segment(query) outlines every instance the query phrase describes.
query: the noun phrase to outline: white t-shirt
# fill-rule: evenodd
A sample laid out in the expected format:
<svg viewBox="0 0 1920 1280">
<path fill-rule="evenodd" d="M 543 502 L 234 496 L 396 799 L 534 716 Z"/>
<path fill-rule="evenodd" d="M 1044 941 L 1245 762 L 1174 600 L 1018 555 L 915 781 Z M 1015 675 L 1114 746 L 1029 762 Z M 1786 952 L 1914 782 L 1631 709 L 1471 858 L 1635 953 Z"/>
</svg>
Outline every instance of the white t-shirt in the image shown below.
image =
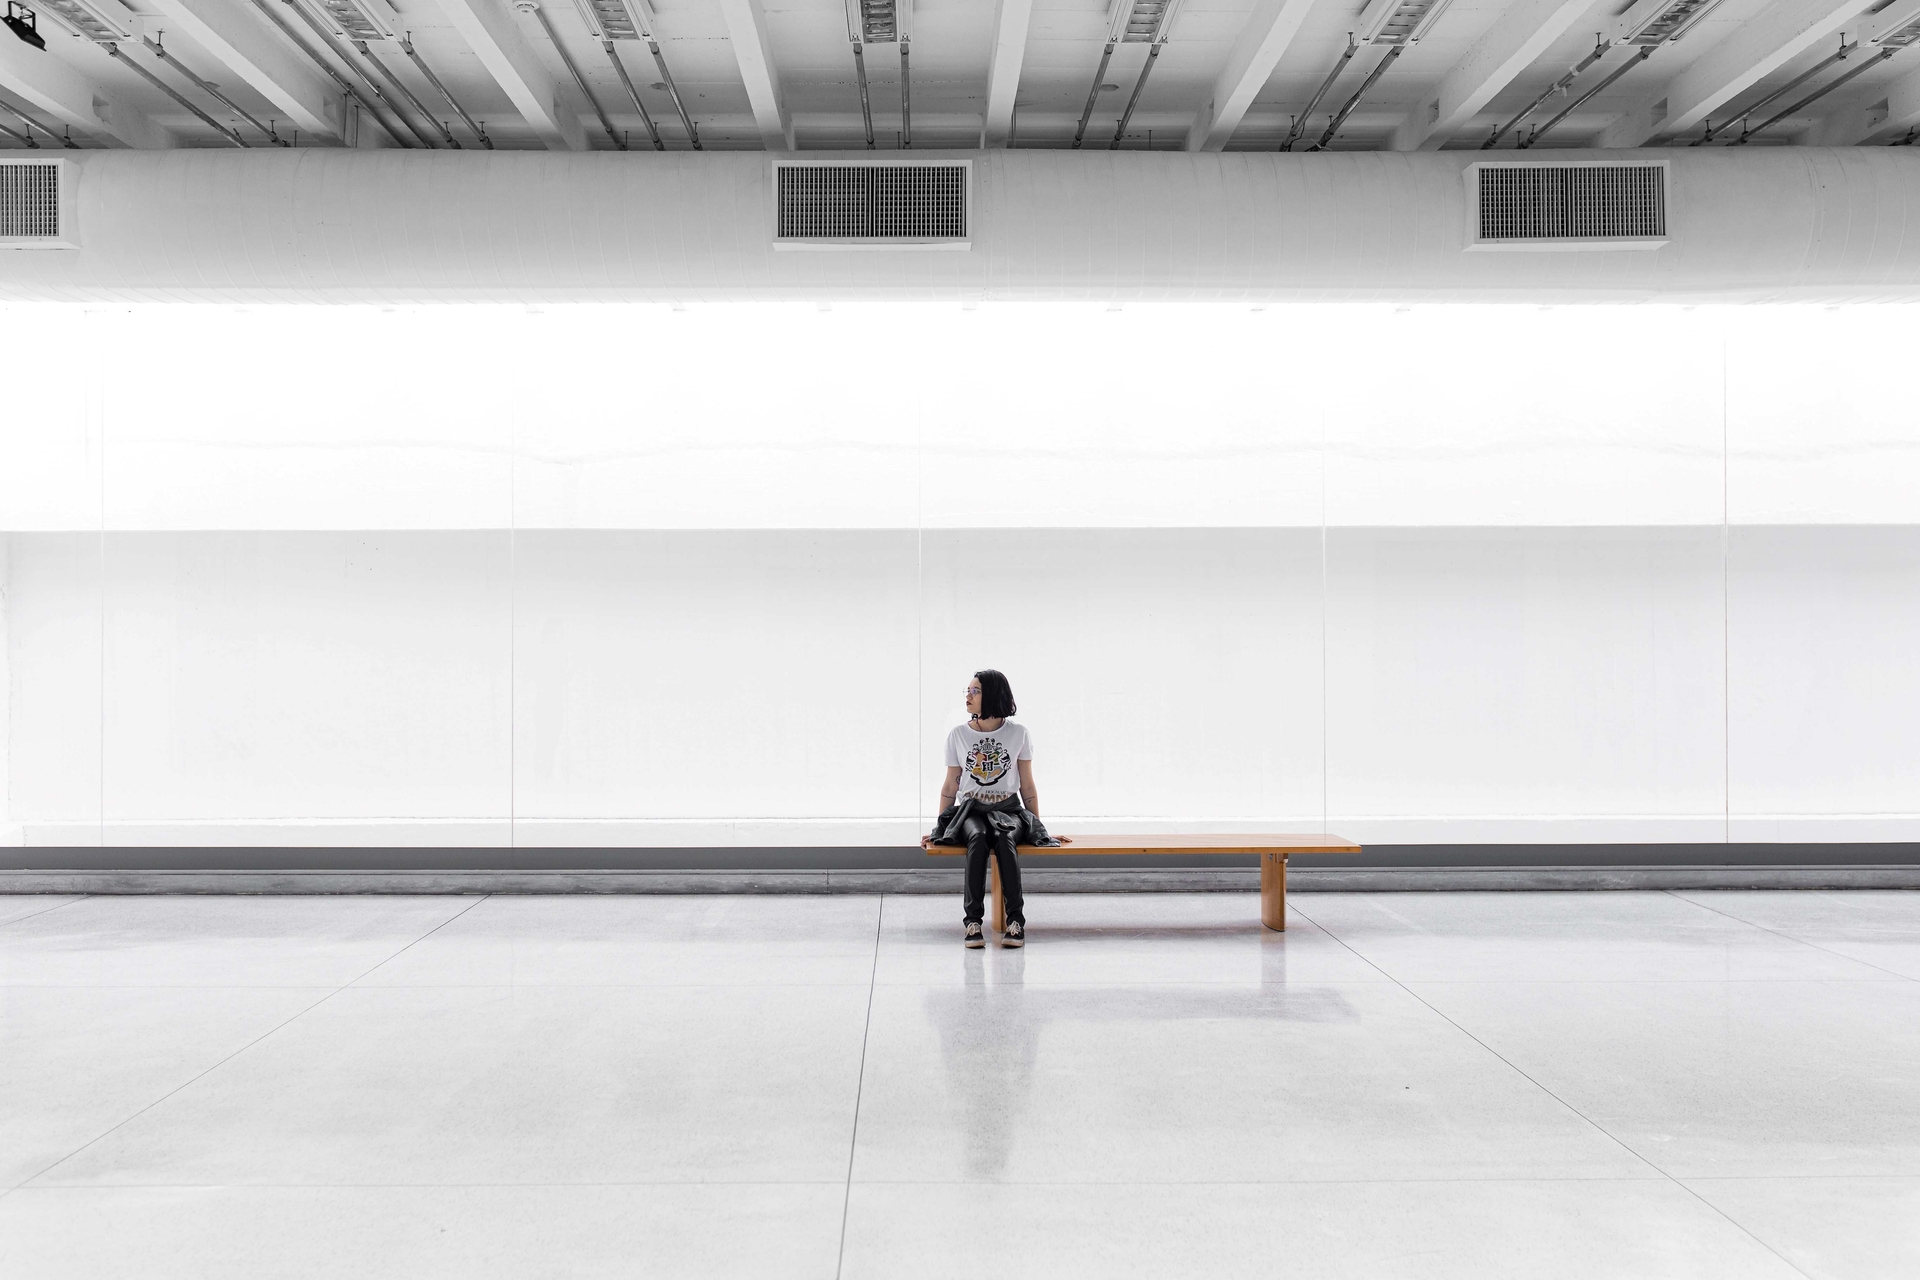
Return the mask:
<svg viewBox="0 0 1920 1280">
<path fill-rule="evenodd" d="M 1031 739 L 1025 727 L 1008 719 L 998 729 L 979 733 L 964 722 L 951 730 L 946 743 L 945 764 L 961 769 L 958 798 L 963 799 L 976 795 L 1015 796 L 1020 792 L 1017 761 L 1032 759 Z"/>
</svg>

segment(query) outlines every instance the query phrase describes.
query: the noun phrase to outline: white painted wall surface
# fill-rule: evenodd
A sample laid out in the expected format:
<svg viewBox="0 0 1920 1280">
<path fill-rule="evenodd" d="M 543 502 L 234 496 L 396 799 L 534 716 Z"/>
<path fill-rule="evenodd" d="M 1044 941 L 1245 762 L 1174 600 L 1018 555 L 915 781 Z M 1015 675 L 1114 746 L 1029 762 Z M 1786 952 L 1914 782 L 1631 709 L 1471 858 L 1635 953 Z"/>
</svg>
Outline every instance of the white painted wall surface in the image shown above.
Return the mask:
<svg viewBox="0 0 1920 1280">
<path fill-rule="evenodd" d="M 1730 829 L 1735 839 L 1913 840 L 1920 831 L 1920 527 L 1735 528 L 1730 549 Z"/>
<path fill-rule="evenodd" d="M 904 843 L 923 827 L 963 678 L 981 664 L 1009 671 L 1039 743 L 1046 812 L 1080 827 L 1333 827 L 1369 841 L 1920 838 L 1919 410 L 1894 379 L 1917 323 L 1910 308 L 1127 308 L 1028 308 L 589 308 L 0 310 L 0 336 L 35 362 L 0 425 L 0 535 L 6 538 L 7 803 L 0 836 L 33 843 L 650 845 Z"/>
</svg>

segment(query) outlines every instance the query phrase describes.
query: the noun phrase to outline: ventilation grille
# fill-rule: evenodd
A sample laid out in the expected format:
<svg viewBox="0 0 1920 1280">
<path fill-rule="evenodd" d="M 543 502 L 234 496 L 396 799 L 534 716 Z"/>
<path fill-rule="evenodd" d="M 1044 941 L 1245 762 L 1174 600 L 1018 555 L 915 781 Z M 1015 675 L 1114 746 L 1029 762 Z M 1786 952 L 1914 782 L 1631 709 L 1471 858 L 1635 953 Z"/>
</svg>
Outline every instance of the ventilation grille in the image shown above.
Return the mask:
<svg viewBox="0 0 1920 1280">
<path fill-rule="evenodd" d="M 10 163 L 0 165 L 0 239 L 55 239 L 60 237 L 58 163 Z"/>
<path fill-rule="evenodd" d="M 967 233 L 965 167 L 949 165 L 783 165 L 778 168 L 777 240 L 963 240 Z"/>
<path fill-rule="evenodd" d="M 1620 240 L 1664 238 L 1666 232 L 1664 198 L 1664 169 L 1658 165 L 1490 165 L 1479 168 L 1479 239 L 1487 243 L 1544 240 Z"/>
</svg>

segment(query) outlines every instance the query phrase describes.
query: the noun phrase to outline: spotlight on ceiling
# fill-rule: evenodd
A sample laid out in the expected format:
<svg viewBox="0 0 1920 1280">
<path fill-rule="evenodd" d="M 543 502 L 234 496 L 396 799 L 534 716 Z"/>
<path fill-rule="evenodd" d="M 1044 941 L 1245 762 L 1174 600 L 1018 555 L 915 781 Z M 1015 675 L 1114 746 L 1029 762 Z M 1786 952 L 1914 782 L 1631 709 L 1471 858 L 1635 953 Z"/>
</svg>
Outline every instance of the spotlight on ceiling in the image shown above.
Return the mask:
<svg viewBox="0 0 1920 1280">
<path fill-rule="evenodd" d="M 19 39 L 40 50 L 45 50 L 46 46 L 45 39 L 37 32 L 37 16 L 33 11 L 20 4 L 15 0 L 8 0 L 7 12 L 3 22 Z"/>
</svg>

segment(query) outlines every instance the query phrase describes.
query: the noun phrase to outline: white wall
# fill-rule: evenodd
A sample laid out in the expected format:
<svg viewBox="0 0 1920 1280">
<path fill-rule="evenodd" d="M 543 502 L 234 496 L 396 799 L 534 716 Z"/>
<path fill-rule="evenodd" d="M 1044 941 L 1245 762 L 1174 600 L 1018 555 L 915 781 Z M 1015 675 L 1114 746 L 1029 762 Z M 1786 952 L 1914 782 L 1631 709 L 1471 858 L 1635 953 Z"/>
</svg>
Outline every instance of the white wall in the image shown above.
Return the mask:
<svg viewBox="0 0 1920 1280">
<path fill-rule="evenodd" d="M 1372 842 L 1920 838 L 1920 413 L 1895 379 L 1920 318 L 1911 308 L 1100 308 L 952 308 L 204 309 L 0 309 L 0 344 L 29 363 L 0 428 L 0 536 L 5 538 L 6 802 L 0 837 L 35 843 L 664 845 L 906 843 L 926 820 L 961 682 L 984 664 L 1010 672 L 1037 740 L 1046 813 L 1074 827 L 1332 828 Z"/>
</svg>

